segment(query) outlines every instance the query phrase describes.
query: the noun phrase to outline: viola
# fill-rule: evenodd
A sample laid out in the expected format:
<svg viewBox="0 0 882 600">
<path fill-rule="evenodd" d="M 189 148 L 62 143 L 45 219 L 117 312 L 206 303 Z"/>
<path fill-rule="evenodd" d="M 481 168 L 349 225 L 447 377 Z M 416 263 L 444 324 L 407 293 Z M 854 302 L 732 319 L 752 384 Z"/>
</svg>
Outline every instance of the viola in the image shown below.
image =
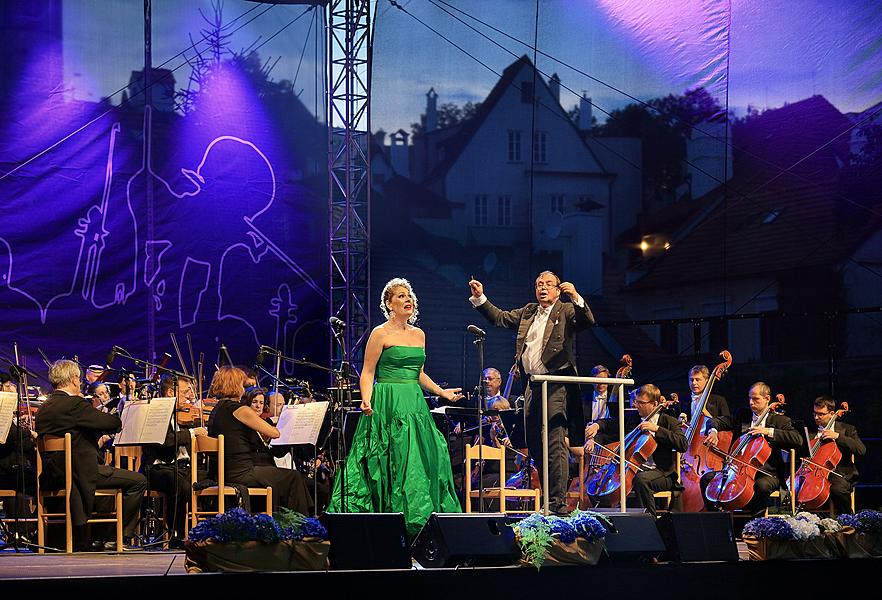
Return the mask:
<svg viewBox="0 0 882 600">
<path fill-rule="evenodd" d="M 718 471 L 722 468 L 725 454 L 731 446 L 733 435 L 730 431 L 718 432 L 718 447 L 710 447 L 704 444 L 706 437 L 704 433 L 711 418 L 705 413 L 706 406 L 715 382 L 721 379 L 732 365 L 732 356 L 726 349 L 719 354 L 722 360 L 711 373 L 707 384 L 684 432 L 687 439 L 687 450 L 681 457 L 681 483 L 684 488 L 682 495 L 683 510 L 687 512 L 698 512 L 704 510 L 704 502 L 700 484 L 701 476 L 710 471 Z"/>
<path fill-rule="evenodd" d="M 626 435 L 624 440 L 625 450 L 625 482 L 621 480 L 619 464 L 619 442 L 615 442 L 607 446 L 601 446 L 607 455 L 604 463 L 586 484 L 586 493 L 603 505 L 610 506 L 617 504 L 620 496 L 620 489 L 624 485 L 626 495 L 632 490 L 634 478 L 642 469 L 644 463 L 650 458 L 657 448 L 657 443 L 654 437 L 647 431 L 643 431 L 638 426 Z M 647 422 L 664 409 L 674 405 L 679 401 L 672 395 L 673 399 L 669 401 L 662 397 L 661 401 L 641 422 Z"/>
<path fill-rule="evenodd" d="M 510 397 L 513 380 L 519 376 L 518 367 L 517 356 L 515 362 L 509 370 L 507 380 L 502 392 L 501 395 L 507 402 Z"/>
<path fill-rule="evenodd" d="M 796 492 L 796 502 L 806 510 L 818 510 L 828 503 L 830 492 L 830 486 L 829 477 L 834 474 L 837 466 L 842 458 L 842 454 L 835 440 L 829 439 L 824 439 L 819 436 L 812 440 L 810 447 L 809 458 L 802 458 L 802 463 L 795 476 Z M 843 402 L 840 409 L 834 412 L 829 422 L 821 431 L 830 431 L 834 430 L 835 421 L 849 411 L 848 403 Z M 791 483 L 788 479 L 788 489 Z"/>
<path fill-rule="evenodd" d="M 734 450 L 726 455 L 722 469 L 714 476 L 706 490 L 705 495 L 707 499 L 727 510 L 735 510 L 742 509 L 750 503 L 754 494 L 754 485 L 757 473 L 772 474 L 763 470 L 771 455 L 773 449 L 763 435 L 746 433 L 740 437 Z M 770 404 L 758 417 L 760 423 L 771 412 L 777 411 L 786 403 L 783 394 L 776 394 L 776 401 Z"/>
</svg>

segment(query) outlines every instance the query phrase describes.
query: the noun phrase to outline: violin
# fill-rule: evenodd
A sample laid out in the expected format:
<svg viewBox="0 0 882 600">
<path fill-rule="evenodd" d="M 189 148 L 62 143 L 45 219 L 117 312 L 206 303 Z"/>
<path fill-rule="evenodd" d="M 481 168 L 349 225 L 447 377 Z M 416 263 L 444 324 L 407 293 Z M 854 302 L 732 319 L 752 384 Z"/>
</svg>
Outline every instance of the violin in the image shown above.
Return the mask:
<svg viewBox="0 0 882 600">
<path fill-rule="evenodd" d="M 176 421 L 179 427 L 187 429 L 191 428 L 202 427 L 203 425 L 203 418 L 200 409 L 194 406 L 191 405 L 183 407 L 178 407 L 175 411 Z"/>
<path fill-rule="evenodd" d="M 608 506 L 614 505 L 618 502 L 622 485 L 624 485 L 626 495 L 632 490 L 634 479 L 639 471 L 644 470 L 643 464 L 650 459 L 658 446 L 654 436 L 650 432 L 641 430 L 639 425 L 626 435 L 624 440 L 625 450 L 625 482 L 621 481 L 619 465 L 619 441 L 615 442 L 607 446 L 598 446 L 606 453 L 605 462 L 586 484 L 586 493 L 597 500 L 601 504 Z M 663 396 L 657 406 L 645 417 L 641 419 L 641 423 L 649 421 L 664 409 L 678 403 L 676 396 L 671 394 L 673 400 L 666 400 Z"/>
<path fill-rule="evenodd" d="M 732 365 L 733 357 L 726 349 L 719 354 L 722 361 L 712 371 L 699 401 L 684 431 L 687 441 L 687 450 L 681 457 L 681 483 L 684 488 L 682 495 L 683 510 L 687 512 L 698 512 L 704 510 L 704 501 L 700 484 L 701 476 L 710 471 L 718 471 L 722 468 L 725 455 L 732 443 L 733 433 L 728 431 L 718 432 L 718 447 L 709 447 L 703 443 L 707 436 L 703 433 L 711 419 L 705 410 L 715 382 L 721 379 Z"/>
<path fill-rule="evenodd" d="M 706 489 L 705 496 L 708 500 L 728 510 L 742 509 L 750 503 L 754 494 L 754 484 L 757 473 L 772 475 L 763 469 L 772 454 L 772 447 L 763 435 L 747 433 L 740 437 L 734 450 L 730 454 L 724 453 L 725 459 L 721 470 L 717 472 Z M 776 394 L 776 401 L 770 404 L 758 417 L 758 422 L 762 422 L 769 413 L 778 411 L 786 402 L 783 394 Z"/>
<path fill-rule="evenodd" d="M 827 504 L 830 494 L 830 485 L 829 478 L 832 474 L 836 475 L 835 470 L 842 458 L 842 454 L 835 440 L 818 437 L 811 441 L 809 457 L 802 459 L 802 463 L 795 475 L 796 493 L 796 503 L 807 510 L 817 510 Z M 843 402 L 839 410 L 836 410 L 827 425 L 821 431 L 829 431 L 834 430 L 835 421 L 849 411 L 848 403 Z M 791 483 L 788 479 L 788 489 Z"/>
</svg>

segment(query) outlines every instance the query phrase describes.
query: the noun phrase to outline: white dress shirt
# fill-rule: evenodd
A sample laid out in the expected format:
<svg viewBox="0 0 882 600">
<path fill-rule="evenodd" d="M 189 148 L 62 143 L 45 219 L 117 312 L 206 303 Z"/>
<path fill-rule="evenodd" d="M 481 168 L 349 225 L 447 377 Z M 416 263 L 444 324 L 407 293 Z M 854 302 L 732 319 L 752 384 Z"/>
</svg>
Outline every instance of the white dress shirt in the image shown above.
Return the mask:
<svg viewBox="0 0 882 600">
<path fill-rule="evenodd" d="M 599 395 L 595 392 L 593 397 L 592 406 L 592 415 L 591 420 L 596 421 L 600 419 L 605 419 L 609 418 L 608 395 L 606 394 Z"/>
</svg>

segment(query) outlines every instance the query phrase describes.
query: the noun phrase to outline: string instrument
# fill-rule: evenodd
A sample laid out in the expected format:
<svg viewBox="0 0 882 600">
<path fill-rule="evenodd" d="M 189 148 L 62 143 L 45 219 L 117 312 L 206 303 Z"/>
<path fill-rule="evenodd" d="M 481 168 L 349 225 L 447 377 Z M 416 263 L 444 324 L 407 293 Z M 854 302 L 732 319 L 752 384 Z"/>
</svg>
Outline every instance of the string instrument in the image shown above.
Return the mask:
<svg viewBox="0 0 882 600">
<path fill-rule="evenodd" d="M 586 484 L 586 493 L 597 500 L 601 505 L 612 506 L 618 502 L 620 489 L 624 484 L 625 494 L 630 493 L 637 473 L 643 470 L 643 464 L 650 459 L 657 447 L 657 443 L 654 436 L 650 432 L 641 430 L 638 426 L 628 433 L 624 438 L 625 452 L 625 481 L 621 482 L 619 464 L 619 441 L 604 447 L 607 455 L 605 462 Z M 659 403 L 641 422 L 647 422 L 664 409 L 674 405 L 679 400 L 673 399 L 669 401 L 662 397 Z"/>
<path fill-rule="evenodd" d="M 716 473 L 707 488 L 705 494 L 706 498 L 726 510 L 735 510 L 742 509 L 750 503 L 754 494 L 754 484 L 757 473 L 772 475 L 763 469 L 772 454 L 772 447 L 763 435 L 747 433 L 740 437 L 733 451 L 725 455 L 724 463 L 720 471 Z M 783 394 L 776 394 L 776 402 L 771 403 L 757 418 L 757 422 L 762 422 L 769 413 L 776 411 L 786 403 Z"/>
<path fill-rule="evenodd" d="M 722 361 L 712 371 L 698 403 L 684 431 L 687 441 L 687 450 L 681 457 L 681 483 L 684 488 L 682 495 L 683 510 L 687 512 L 698 512 L 704 510 L 704 501 L 700 484 L 701 476 L 708 472 L 720 470 L 723 466 L 724 452 L 729 451 L 734 433 L 727 431 L 718 432 L 718 447 L 711 447 L 704 444 L 706 437 L 704 433 L 711 419 L 706 412 L 707 403 L 715 382 L 723 378 L 733 362 L 732 355 L 725 349 L 719 354 Z"/>
<path fill-rule="evenodd" d="M 177 423 L 179 427 L 186 429 L 200 427 L 204 426 L 200 407 L 189 405 L 187 406 L 176 408 L 175 413 Z"/>
<path fill-rule="evenodd" d="M 517 358 L 509 371 L 506 383 L 503 389 L 501 396 L 507 401 L 509 401 L 512 385 L 514 379 L 519 377 L 518 365 Z"/>
<path fill-rule="evenodd" d="M 605 447 L 599 444 L 593 439 L 586 439 L 583 449 L 584 465 L 580 478 L 587 488 L 587 483 L 610 458 L 609 446 Z M 567 497 L 567 508 L 571 510 L 578 508 L 587 508 L 579 505 L 580 480 L 574 477 L 569 486 Z M 629 378 L 633 368 L 633 358 L 628 354 L 624 354 L 620 360 L 620 367 L 616 373 L 616 378 Z M 620 384 L 616 384 L 608 388 L 607 399 L 610 399 L 617 395 Z"/>
<path fill-rule="evenodd" d="M 830 493 L 830 485 L 829 478 L 831 474 L 836 475 L 835 470 L 843 455 L 835 440 L 822 438 L 818 436 L 810 444 L 809 458 L 802 458 L 802 463 L 795 476 L 797 503 L 806 510 L 818 510 L 828 503 Z M 840 410 L 835 410 L 827 425 L 820 431 L 830 431 L 834 430 L 835 421 L 849 411 L 848 403 L 842 402 Z M 788 487 L 791 485 L 788 479 Z"/>
</svg>

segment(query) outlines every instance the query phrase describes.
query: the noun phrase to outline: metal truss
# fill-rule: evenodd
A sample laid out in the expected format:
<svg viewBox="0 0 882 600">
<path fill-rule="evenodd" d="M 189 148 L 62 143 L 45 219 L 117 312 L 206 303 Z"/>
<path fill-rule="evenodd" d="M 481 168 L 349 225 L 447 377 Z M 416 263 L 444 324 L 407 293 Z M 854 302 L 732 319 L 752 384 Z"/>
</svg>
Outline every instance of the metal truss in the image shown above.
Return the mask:
<svg viewBox="0 0 882 600">
<path fill-rule="evenodd" d="M 369 244 L 370 186 L 370 88 L 371 21 L 370 0 L 329 0 L 327 7 L 328 102 L 327 107 L 328 141 L 330 314 L 345 322 L 345 357 L 338 344 L 332 342 L 331 363 L 337 369 L 343 360 L 353 365 L 361 363 L 370 326 L 369 310 L 370 276 Z"/>
</svg>

